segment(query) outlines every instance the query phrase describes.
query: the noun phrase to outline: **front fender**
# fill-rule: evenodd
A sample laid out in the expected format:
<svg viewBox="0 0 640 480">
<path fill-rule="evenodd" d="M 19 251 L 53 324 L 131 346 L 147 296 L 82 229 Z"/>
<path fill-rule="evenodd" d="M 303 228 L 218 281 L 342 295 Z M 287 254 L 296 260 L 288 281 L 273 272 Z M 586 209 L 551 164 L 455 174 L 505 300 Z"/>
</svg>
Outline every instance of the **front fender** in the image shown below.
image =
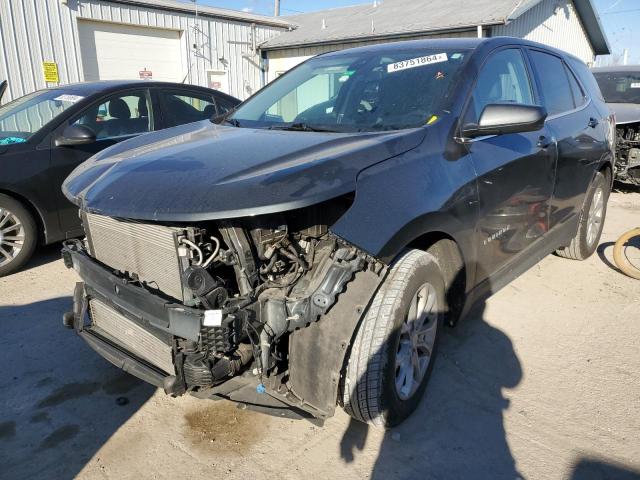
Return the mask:
<svg viewBox="0 0 640 480">
<path fill-rule="evenodd" d="M 364 170 L 357 177 L 355 200 L 349 209 L 331 228 L 334 233 L 388 264 L 405 248 L 419 237 L 432 232 L 442 232 L 456 240 L 466 261 L 475 260 L 475 227 L 478 216 L 478 194 L 475 171 L 469 159 L 464 156 L 450 161 L 443 156 L 444 149 L 437 144 L 430 146 L 425 143 L 417 148 Z"/>
</svg>

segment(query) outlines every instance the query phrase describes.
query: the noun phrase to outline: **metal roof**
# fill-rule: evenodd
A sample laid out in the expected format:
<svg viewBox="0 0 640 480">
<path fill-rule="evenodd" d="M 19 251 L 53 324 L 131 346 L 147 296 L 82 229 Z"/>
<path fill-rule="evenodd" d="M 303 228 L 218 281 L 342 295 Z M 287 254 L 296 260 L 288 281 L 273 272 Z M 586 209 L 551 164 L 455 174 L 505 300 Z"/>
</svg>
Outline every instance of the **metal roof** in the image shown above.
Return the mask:
<svg viewBox="0 0 640 480">
<path fill-rule="evenodd" d="M 156 9 L 183 12 L 194 14 L 197 10 L 198 15 L 221 18 L 264 25 L 268 25 L 285 28 L 289 28 L 293 26 L 288 20 L 282 17 L 274 17 L 227 9 L 199 5 L 190 0 L 176 1 L 178 0 L 108 0 L 109 2 L 136 5 Z"/>
<path fill-rule="evenodd" d="M 293 31 L 285 32 L 261 44 L 261 49 L 270 50 L 306 45 L 348 42 L 374 38 L 394 37 L 422 33 L 430 33 L 474 29 L 479 25 L 486 26 L 505 24 L 517 18 L 543 0 L 475 0 L 471 3 L 467 0 L 430 0 L 429 2 L 412 0 L 386 0 L 376 5 L 368 4 L 323 10 L 315 12 L 283 17 L 297 26 Z M 574 4 L 592 44 L 596 54 L 609 54 L 609 47 L 598 17 L 590 0 L 574 0 Z"/>
<path fill-rule="evenodd" d="M 623 72 L 640 73 L 640 65 L 611 65 L 613 66 L 595 67 L 590 70 L 595 73 L 599 72 L 603 73 L 612 72 L 610 73 L 619 72 Z"/>
</svg>

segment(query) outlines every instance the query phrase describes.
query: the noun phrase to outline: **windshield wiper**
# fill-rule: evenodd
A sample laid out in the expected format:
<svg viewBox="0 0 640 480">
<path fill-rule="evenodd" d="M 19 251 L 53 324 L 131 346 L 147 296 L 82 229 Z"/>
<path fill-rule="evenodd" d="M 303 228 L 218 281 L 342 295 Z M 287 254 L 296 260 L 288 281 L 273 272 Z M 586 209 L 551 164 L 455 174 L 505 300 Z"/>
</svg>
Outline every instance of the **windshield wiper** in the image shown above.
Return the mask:
<svg viewBox="0 0 640 480">
<path fill-rule="evenodd" d="M 232 125 L 235 127 L 240 127 L 240 122 L 233 118 L 229 118 L 232 113 L 236 110 L 234 108 L 221 115 L 215 115 L 210 118 L 210 121 L 215 124 L 227 123 Z"/>
<path fill-rule="evenodd" d="M 336 130 L 320 127 L 312 126 L 306 123 L 302 122 L 297 122 L 295 123 L 279 125 L 272 125 L 268 127 L 268 129 L 275 130 L 298 131 L 321 132 L 337 132 Z"/>
</svg>

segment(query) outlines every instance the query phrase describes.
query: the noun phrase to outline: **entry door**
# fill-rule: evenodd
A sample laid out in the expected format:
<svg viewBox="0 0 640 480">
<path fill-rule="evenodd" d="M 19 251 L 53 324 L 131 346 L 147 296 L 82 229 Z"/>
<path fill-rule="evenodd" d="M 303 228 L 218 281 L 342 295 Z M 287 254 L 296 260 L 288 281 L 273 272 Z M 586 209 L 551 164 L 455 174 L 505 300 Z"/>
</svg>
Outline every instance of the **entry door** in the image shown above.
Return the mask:
<svg viewBox="0 0 640 480">
<path fill-rule="evenodd" d="M 477 226 L 478 250 L 478 280 L 482 280 L 499 271 L 522 254 L 549 230 L 549 207 L 553 192 L 556 163 L 556 145 L 551 133 L 545 125 L 540 131 L 482 137 L 478 137 L 468 144 L 469 153 L 477 172 L 480 203 L 480 218 Z M 537 103 L 529 69 L 522 51 L 517 48 L 507 48 L 494 53 L 482 67 L 465 115 L 465 122 L 477 122 L 482 111 L 487 104 L 512 103 L 532 105 Z"/>
</svg>

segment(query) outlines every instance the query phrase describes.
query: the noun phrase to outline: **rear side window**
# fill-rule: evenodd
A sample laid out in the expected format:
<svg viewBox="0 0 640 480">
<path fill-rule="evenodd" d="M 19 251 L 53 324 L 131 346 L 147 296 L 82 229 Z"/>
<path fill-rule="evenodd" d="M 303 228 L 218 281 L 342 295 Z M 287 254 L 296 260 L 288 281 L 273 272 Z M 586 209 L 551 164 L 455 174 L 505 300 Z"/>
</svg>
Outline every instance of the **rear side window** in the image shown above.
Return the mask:
<svg viewBox="0 0 640 480">
<path fill-rule="evenodd" d="M 493 54 L 484 64 L 476 82 L 465 118 L 465 122 L 477 123 L 482 112 L 488 104 L 510 103 L 530 105 L 534 104 L 532 89 L 522 53 L 519 49 L 505 49 Z"/>
<path fill-rule="evenodd" d="M 537 51 L 531 51 L 531 57 L 540 81 L 540 88 L 548 114 L 554 115 L 566 112 L 574 109 L 575 107 L 573 95 L 565 67 L 561 59 L 553 55 Z"/>
<path fill-rule="evenodd" d="M 586 103 L 586 96 L 580 85 L 572 72 L 565 65 L 566 73 L 569 80 L 570 86 L 573 96 L 575 107 L 580 107 Z"/>
<path fill-rule="evenodd" d="M 203 120 L 208 119 L 216 114 L 215 104 L 212 95 L 207 93 L 172 90 L 160 90 L 159 93 L 164 107 L 165 123 L 165 127 L 170 127 Z"/>
<path fill-rule="evenodd" d="M 577 74 L 583 84 L 588 91 L 588 95 L 592 98 L 596 98 L 604 102 L 604 99 L 601 90 L 596 80 L 586 64 L 579 60 L 568 56 L 568 63 Z"/>
</svg>

